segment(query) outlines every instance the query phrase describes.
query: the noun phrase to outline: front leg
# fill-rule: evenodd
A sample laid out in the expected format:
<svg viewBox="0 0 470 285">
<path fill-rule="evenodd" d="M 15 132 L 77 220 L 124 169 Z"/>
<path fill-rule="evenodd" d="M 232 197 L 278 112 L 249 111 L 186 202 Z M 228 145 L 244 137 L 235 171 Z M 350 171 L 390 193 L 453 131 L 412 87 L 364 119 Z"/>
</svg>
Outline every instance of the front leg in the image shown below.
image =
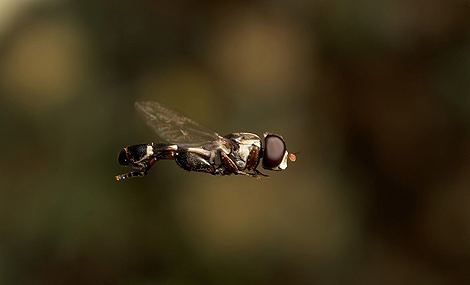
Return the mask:
<svg viewBox="0 0 470 285">
<path fill-rule="evenodd" d="M 239 170 L 235 163 L 232 159 L 230 159 L 226 153 L 222 151 L 221 154 L 221 160 L 226 169 L 229 173 L 233 173 L 238 174 L 245 175 L 253 178 L 260 179 L 260 176 L 256 174 L 258 173 L 253 174 L 245 172 Z"/>
<path fill-rule="evenodd" d="M 264 174 L 259 171 L 255 168 L 255 169 L 252 170 L 254 171 L 256 175 L 261 175 L 257 177 L 258 179 L 262 178 L 260 176 L 262 176 L 268 178 L 269 178 L 269 175 Z"/>
<path fill-rule="evenodd" d="M 255 178 L 260 179 L 261 177 L 259 176 L 268 177 L 270 176 L 264 174 L 257 170 L 257 167 L 259 163 L 260 157 L 260 148 L 256 145 L 253 144 L 247 160 L 246 167 L 249 170 L 253 170 Z"/>
</svg>

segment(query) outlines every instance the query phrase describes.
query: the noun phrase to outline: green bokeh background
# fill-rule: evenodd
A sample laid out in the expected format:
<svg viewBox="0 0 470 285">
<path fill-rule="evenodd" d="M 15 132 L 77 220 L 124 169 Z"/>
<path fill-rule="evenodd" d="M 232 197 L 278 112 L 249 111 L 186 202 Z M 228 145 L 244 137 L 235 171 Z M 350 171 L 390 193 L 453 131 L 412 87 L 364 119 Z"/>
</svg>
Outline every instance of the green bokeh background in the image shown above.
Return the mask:
<svg viewBox="0 0 470 285">
<path fill-rule="evenodd" d="M 129 1 L 5 0 L 0 8 L 0 284 L 417 284 L 470 283 L 470 4 L 463 0 L 399 1 L 166 1 Z M 132 104 L 139 100 L 162 101 L 223 135 L 241 130 L 261 134 L 267 131 L 283 134 L 289 150 L 297 154 L 297 161 L 282 172 L 270 172 L 271 178 L 258 180 L 235 176 L 219 177 L 182 171 L 173 161 L 157 162 L 147 177 L 116 182 L 114 176 L 130 170 L 117 165 L 117 155 L 124 146 L 161 140 L 137 117 Z"/>
</svg>

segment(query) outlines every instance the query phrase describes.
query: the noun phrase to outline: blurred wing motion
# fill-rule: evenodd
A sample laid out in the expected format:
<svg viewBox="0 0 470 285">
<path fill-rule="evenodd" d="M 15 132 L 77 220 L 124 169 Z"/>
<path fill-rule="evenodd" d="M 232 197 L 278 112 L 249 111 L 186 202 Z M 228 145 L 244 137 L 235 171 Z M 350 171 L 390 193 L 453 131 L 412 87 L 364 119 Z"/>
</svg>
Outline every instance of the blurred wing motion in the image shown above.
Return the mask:
<svg viewBox="0 0 470 285">
<path fill-rule="evenodd" d="M 151 101 L 135 102 L 135 107 L 148 126 L 154 130 L 160 137 L 172 143 L 183 144 L 193 144 L 206 142 L 221 138 L 218 134 L 173 110 L 160 103 Z"/>
</svg>

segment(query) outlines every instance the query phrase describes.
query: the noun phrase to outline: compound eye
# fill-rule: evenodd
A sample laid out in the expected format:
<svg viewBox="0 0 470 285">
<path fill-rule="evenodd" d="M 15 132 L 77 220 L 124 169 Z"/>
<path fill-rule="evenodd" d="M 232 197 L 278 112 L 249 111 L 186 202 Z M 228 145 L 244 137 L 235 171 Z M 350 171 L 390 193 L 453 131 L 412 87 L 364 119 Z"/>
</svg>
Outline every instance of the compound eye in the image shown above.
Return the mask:
<svg viewBox="0 0 470 285">
<path fill-rule="evenodd" d="M 276 135 L 269 135 L 265 137 L 265 147 L 263 157 L 263 167 L 267 169 L 272 169 L 278 167 L 281 163 L 286 152 L 286 148 L 284 140 L 280 137 Z"/>
<path fill-rule="evenodd" d="M 118 159 L 118 163 L 121 165 L 125 166 L 129 164 L 130 163 L 127 157 L 127 148 L 124 148 L 119 154 Z"/>
</svg>

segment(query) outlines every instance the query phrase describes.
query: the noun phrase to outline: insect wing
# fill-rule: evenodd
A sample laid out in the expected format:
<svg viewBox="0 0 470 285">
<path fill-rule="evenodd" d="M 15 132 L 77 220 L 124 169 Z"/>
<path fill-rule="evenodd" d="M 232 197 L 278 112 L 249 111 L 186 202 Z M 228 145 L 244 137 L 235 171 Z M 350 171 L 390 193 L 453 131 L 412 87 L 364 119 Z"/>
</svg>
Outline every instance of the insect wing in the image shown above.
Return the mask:
<svg viewBox="0 0 470 285">
<path fill-rule="evenodd" d="M 183 144 L 189 145 L 211 141 L 220 138 L 218 134 L 190 119 L 184 116 L 161 103 L 152 101 L 142 101 L 134 103 L 139 114 L 145 121 L 147 125 L 151 128 L 162 138 L 172 143 Z"/>
</svg>

